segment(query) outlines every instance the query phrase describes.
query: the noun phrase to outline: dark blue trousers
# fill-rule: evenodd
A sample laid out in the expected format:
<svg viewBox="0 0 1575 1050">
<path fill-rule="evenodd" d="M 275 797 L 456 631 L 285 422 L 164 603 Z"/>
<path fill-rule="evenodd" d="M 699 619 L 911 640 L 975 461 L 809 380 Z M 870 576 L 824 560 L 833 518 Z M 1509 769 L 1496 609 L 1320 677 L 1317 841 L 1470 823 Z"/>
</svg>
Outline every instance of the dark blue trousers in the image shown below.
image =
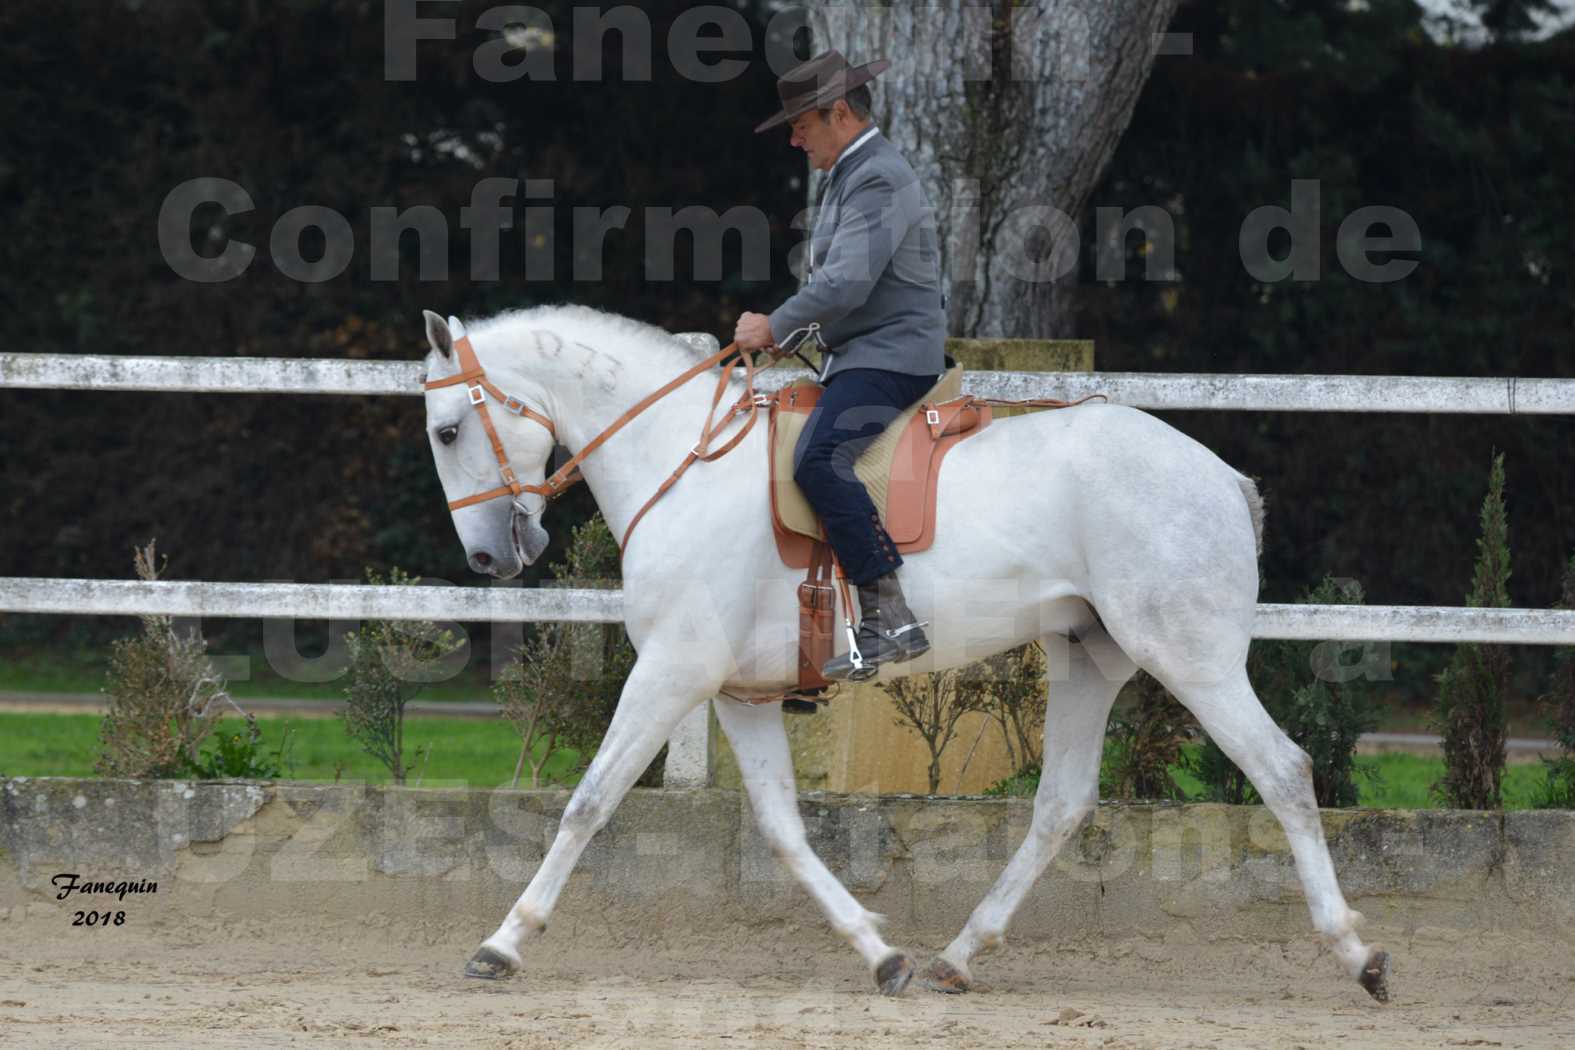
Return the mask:
<svg viewBox="0 0 1575 1050">
<path fill-rule="evenodd" d="M 938 376 L 913 375 L 877 369 L 850 369 L 832 375 L 795 448 L 795 479 L 822 520 L 829 541 L 850 583 L 866 585 L 903 563 L 866 490 L 853 471 L 855 461 L 893 419 L 919 399 L 939 380 Z"/>
</svg>

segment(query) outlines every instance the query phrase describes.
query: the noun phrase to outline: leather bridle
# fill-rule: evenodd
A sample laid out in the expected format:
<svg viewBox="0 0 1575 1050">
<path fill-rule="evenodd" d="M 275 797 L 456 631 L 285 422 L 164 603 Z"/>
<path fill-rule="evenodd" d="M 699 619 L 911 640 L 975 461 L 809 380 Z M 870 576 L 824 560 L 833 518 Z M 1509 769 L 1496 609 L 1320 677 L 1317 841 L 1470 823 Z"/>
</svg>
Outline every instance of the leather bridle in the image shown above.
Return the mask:
<svg viewBox="0 0 1575 1050">
<path fill-rule="evenodd" d="M 546 499 L 554 498 L 560 488 L 567 489 L 579 476 L 560 478 L 556 473 L 540 486 L 520 483 L 511 466 L 488 409 L 487 399 L 489 395 L 500 403 L 504 410 L 539 423 L 556 439 L 555 426 L 550 418 L 529 408 L 521 399 L 505 394 L 488 379 L 475 354 L 468 335 L 462 335 L 452 343 L 460 368 L 458 374 L 422 384 L 425 390 L 438 389 L 463 383 L 467 384 L 469 402 L 476 408 L 498 463 L 503 485 L 457 500 L 448 501 L 450 511 L 505 496 L 517 497 L 526 492 L 542 495 Z"/>
<path fill-rule="evenodd" d="M 700 439 L 676 470 L 665 480 L 631 520 L 620 542 L 621 555 L 638 521 L 697 459 L 710 461 L 721 457 L 738 445 L 753 427 L 760 409 L 768 407 L 770 399 L 754 392 L 755 363 L 750 354 L 737 351 L 733 342 L 646 396 L 614 421 L 539 485 L 525 484 L 518 480 L 493 422 L 487 402 L 488 396 L 500 403 L 504 410 L 543 425 L 556 440 L 554 421 L 526 405 L 522 399 L 507 394 L 490 381 L 475 354 L 469 336 L 462 334 L 452 342 L 460 370 L 457 374 L 422 384 L 427 391 L 465 383 L 470 403 L 476 408 L 498 463 L 503 485 L 447 503 L 451 511 L 510 495 L 516 502 L 523 493 L 540 494 L 547 502 L 559 497 L 584 478 L 578 465 L 649 406 L 698 375 L 736 353 L 736 359 L 723 368 Z M 715 415 L 736 367 L 744 367 L 745 391 L 719 420 Z M 709 443 L 739 415 L 747 415 L 747 421 L 731 439 L 713 451 Z M 791 352 L 773 347 L 766 350 L 772 361 Z"/>
</svg>

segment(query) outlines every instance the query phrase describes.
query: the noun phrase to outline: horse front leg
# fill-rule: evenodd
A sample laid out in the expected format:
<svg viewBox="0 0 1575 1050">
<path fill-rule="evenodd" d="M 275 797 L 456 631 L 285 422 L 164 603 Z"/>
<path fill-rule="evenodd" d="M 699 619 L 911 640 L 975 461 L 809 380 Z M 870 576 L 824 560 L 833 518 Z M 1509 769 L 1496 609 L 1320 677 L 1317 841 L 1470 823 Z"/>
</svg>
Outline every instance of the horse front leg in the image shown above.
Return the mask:
<svg viewBox="0 0 1575 1050">
<path fill-rule="evenodd" d="M 718 720 L 731 745 L 760 830 L 773 851 L 826 914 L 833 928 L 860 953 L 883 995 L 897 995 L 906 987 L 913 973 L 912 960 L 886 943 L 876 929 L 881 917 L 863 908 L 810 848 L 799 808 L 793 767 L 780 703 L 755 706 L 720 700 L 716 705 Z"/>
<path fill-rule="evenodd" d="M 638 660 L 622 690 L 617 708 L 601 745 L 565 809 L 555 838 L 542 864 L 500 927 L 485 940 L 465 968 L 466 976 L 491 979 L 506 977 L 523 966 L 524 945 L 543 931 L 563 887 L 591 837 L 607 823 L 618 804 L 660 750 L 681 718 L 710 696 L 716 683 L 694 688 L 692 675 L 685 676 L 643 659 Z"/>
<path fill-rule="evenodd" d="M 1030 829 L 1009 863 L 953 942 L 927 966 L 921 983 L 934 991 L 958 993 L 967 991 L 972 983 L 970 964 L 975 955 L 1002 944 L 1011 917 L 1061 848 L 1096 806 L 1103 741 L 1110 709 L 1123 684 L 1136 672 L 1136 666 L 1102 630 L 1095 628 L 1077 643 L 1063 648 L 1069 655 L 1067 679 L 1051 686 L 1046 712 L 1041 780 L 1034 799 Z"/>
</svg>

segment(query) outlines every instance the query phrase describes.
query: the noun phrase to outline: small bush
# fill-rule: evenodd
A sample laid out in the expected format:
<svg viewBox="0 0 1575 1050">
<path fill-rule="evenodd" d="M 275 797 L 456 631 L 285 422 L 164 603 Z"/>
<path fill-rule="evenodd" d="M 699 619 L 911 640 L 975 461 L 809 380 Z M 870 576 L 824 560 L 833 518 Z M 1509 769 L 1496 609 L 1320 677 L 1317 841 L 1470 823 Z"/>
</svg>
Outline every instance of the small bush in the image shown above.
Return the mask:
<svg viewBox="0 0 1575 1050">
<path fill-rule="evenodd" d="M 984 790 L 984 795 L 991 797 L 1035 797 L 1042 777 L 1042 769 L 1038 767 L 1025 767 L 1017 772 L 996 782 Z"/>
<path fill-rule="evenodd" d="M 1189 713 L 1155 678 L 1140 670 L 1126 689 L 1135 694 L 1135 701 L 1124 709 L 1113 712 L 1106 729 L 1106 740 L 1101 764 L 1099 793 L 1102 798 L 1181 800 L 1186 796 L 1172 774 L 1172 769 L 1183 762 L 1182 748 L 1195 732 L 1195 722 Z"/>
<path fill-rule="evenodd" d="M 199 762 L 199 747 L 215 725 L 221 703 L 233 706 L 224 681 L 205 654 L 206 643 L 198 632 L 178 632 L 170 616 L 144 615 L 141 635 L 113 641 L 105 690 L 109 709 L 100 724 L 100 754 L 95 767 L 106 776 L 145 778 L 186 776 Z M 154 540 L 142 548 L 134 548 L 134 565 L 138 576 L 149 583 L 161 578 L 168 561 L 158 562 Z"/>
<path fill-rule="evenodd" d="M 253 716 L 246 715 L 244 733 L 226 734 L 220 733 L 213 737 L 214 747 L 189 766 L 188 774 L 199 779 L 244 779 L 263 780 L 280 779 L 289 767 L 288 752 L 292 731 L 287 726 L 278 747 L 270 753 L 264 750 L 261 732 Z"/>
<path fill-rule="evenodd" d="M 1311 758 L 1314 791 L 1319 807 L 1357 806 L 1359 799 L 1355 755 L 1360 736 L 1375 729 L 1379 722 L 1371 675 L 1374 664 L 1383 663 L 1382 675 L 1387 678 L 1388 670 L 1384 649 L 1371 643 L 1270 641 L 1256 644 L 1257 664 L 1249 658 L 1249 676 L 1275 699 L 1269 711 L 1284 731 Z M 1303 596 L 1303 603 L 1327 605 L 1363 605 L 1366 598 L 1358 582 L 1327 577 Z M 1344 664 L 1340 655 L 1351 652 L 1360 654 L 1355 664 Z M 1305 681 L 1310 670 L 1313 681 Z"/>
<path fill-rule="evenodd" d="M 1435 718 L 1443 739 L 1445 774 L 1433 788 L 1437 797 L 1450 806 L 1469 809 L 1493 809 L 1502 805 L 1501 783 L 1506 760 L 1507 721 L 1504 703 L 1512 668 L 1507 648 L 1501 645 L 1465 643 L 1458 645 L 1448 668 L 1439 676 Z M 1503 455 L 1493 459 L 1487 493 L 1480 512 L 1481 533 L 1472 587 L 1466 601 L 1473 608 L 1509 607 L 1508 584 L 1511 571 L 1507 518 L 1504 502 Z"/>
<path fill-rule="evenodd" d="M 1202 783 L 1198 800 L 1236 805 L 1255 804 L 1260 801 L 1259 795 L 1247 777 L 1210 738 L 1205 737 L 1204 745 L 1186 761 L 1185 770 Z"/>
<path fill-rule="evenodd" d="M 1011 768 L 1021 771 L 1039 769 L 1042 765 L 1045 717 L 1048 698 L 1046 676 L 1047 666 L 1045 652 L 1037 642 L 995 655 L 967 669 L 959 683 L 967 707 L 981 711 L 994 721 L 1002 736 Z"/>
<path fill-rule="evenodd" d="M 980 709 L 982 694 L 976 691 L 958 689 L 959 670 L 913 675 L 894 680 L 879 687 L 891 698 L 897 714 L 895 724 L 918 733 L 931 755 L 927 770 L 930 795 L 938 793 L 941 779 L 941 758 L 946 748 L 955 737 L 956 727 L 963 715 Z"/>
<path fill-rule="evenodd" d="M 559 745 L 577 748 L 582 756 L 590 756 L 599 745 L 612 718 L 636 654 L 621 624 L 555 623 L 534 624 L 521 647 L 494 687 L 494 699 L 521 736 L 522 749 L 512 783 L 517 787 L 525 765 L 530 764 L 532 788 L 540 786 L 543 767 Z M 569 549 L 556 571 L 556 585 L 570 587 L 616 587 L 619 576 L 617 543 L 599 514 L 573 531 Z M 660 755 L 640 781 L 645 784 L 660 782 L 662 764 Z"/>
<path fill-rule="evenodd" d="M 405 707 L 438 672 L 444 658 L 459 650 L 465 643 L 428 621 L 395 621 L 371 620 L 346 636 L 350 660 L 349 681 L 344 691 L 348 701 L 343 716 L 346 731 L 368 753 L 386 765 L 395 783 L 404 784 L 409 769 L 404 750 Z M 395 567 L 386 581 L 371 568 L 366 573 L 369 584 L 414 585 L 419 582 Z"/>
</svg>

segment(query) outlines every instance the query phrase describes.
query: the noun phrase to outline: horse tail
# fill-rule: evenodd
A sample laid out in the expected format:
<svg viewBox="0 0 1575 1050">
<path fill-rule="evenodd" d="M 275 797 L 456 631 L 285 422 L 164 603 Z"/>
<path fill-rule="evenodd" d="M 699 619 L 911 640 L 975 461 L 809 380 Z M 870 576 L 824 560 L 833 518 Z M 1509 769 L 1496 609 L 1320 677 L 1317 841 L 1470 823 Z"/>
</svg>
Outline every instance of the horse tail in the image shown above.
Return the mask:
<svg viewBox="0 0 1575 1050">
<path fill-rule="evenodd" d="M 1255 537 L 1256 554 L 1261 557 L 1263 549 L 1263 532 L 1266 513 L 1263 499 L 1259 492 L 1254 480 L 1238 472 L 1236 476 L 1239 488 L 1246 502 Z"/>
</svg>

